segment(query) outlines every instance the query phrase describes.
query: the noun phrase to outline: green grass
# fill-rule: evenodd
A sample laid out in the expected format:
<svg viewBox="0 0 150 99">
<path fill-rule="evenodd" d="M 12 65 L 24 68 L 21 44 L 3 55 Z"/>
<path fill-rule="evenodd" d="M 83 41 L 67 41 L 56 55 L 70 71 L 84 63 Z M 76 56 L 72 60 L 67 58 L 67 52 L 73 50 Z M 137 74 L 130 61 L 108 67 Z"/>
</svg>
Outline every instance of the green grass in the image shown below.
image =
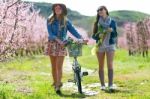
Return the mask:
<svg viewBox="0 0 150 99">
<path fill-rule="evenodd" d="M 134 69 L 134 73 L 136 71 L 142 70 L 146 68 L 148 69 L 150 64 L 149 59 L 150 61 L 150 57 L 146 58 L 144 58 L 141 56 L 128 56 L 128 52 L 125 50 L 118 49 L 115 53 L 115 58 L 114 63 L 115 71 L 118 73 L 124 73 L 122 74 L 133 72 Z M 90 51 L 91 53 L 92 46 L 88 46 L 88 48 L 87 46 L 83 52 L 83 56 L 80 57 L 79 60 L 80 63 L 87 68 L 94 69 L 95 69 L 99 66 L 98 65 L 97 57 L 92 55 L 91 55 Z M 106 63 L 105 61 L 105 65 L 107 65 Z M 86 60 L 86 65 L 85 63 Z"/>
<path fill-rule="evenodd" d="M 133 56 L 129 57 L 127 51 L 119 49 L 116 52 L 115 56 L 114 67 L 115 71 L 114 82 L 118 87 L 118 89 L 113 93 L 105 92 L 101 91 L 98 87 L 90 90 L 94 90 L 99 92 L 99 94 L 98 95 L 92 96 L 81 95 L 70 90 L 67 90 L 63 89 L 62 91 L 65 95 L 61 96 L 56 95 L 54 90 L 52 86 L 51 68 L 50 64 L 49 57 L 41 55 L 29 57 L 20 57 L 5 63 L 0 63 L 0 99 L 75 99 L 73 98 L 78 99 L 84 98 L 91 99 L 149 99 L 150 97 L 150 71 L 149 73 L 150 67 L 150 57 L 146 58 L 144 58 L 141 56 Z M 79 61 L 82 66 L 82 67 L 90 69 L 95 71 L 94 73 L 88 76 L 83 78 L 83 85 L 94 83 L 99 83 L 98 72 L 97 74 L 98 68 L 98 64 L 96 56 L 92 56 L 90 52 L 92 47 L 93 46 L 86 46 L 88 47 L 84 47 L 83 56 L 79 57 Z M 63 82 L 67 82 L 68 79 L 73 77 L 69 73 L 65 72 L 64 73 L 63 78 Z M 107 81 L 107 64 L 105 64 L 105 73 L 106 83 Z"/>
</svg>

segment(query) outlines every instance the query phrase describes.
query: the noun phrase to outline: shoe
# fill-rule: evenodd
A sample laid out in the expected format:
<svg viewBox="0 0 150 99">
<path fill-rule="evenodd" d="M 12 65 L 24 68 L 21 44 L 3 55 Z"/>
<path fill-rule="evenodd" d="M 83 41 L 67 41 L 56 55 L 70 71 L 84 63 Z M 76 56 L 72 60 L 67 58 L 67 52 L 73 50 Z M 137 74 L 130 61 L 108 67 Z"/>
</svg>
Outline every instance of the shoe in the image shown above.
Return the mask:
<svg viewBox="0 0 150 99">
<path fill-rule="evenodd" d="M 112 92 L 116 89 L 113 85 L 112 85 L 108 87 L 109 91 Z"/>
<path fill-rule="evenodd" d="M 56 94 L 61 95 L 62 95 L 61 90 L 60 92 L 60 88 L 55 88 Z"/>
<path fill-rule="evenodd" d="M 56 94 L 61 95 L 62 95 L 61 91 L 60 90 L 56 90 Z"/>
<path fill-rule="evenodd" d="M 100 88 L 101 90 L 105 90 L 107 88 L 105 86 L 101 86 Z"/>
</svg>

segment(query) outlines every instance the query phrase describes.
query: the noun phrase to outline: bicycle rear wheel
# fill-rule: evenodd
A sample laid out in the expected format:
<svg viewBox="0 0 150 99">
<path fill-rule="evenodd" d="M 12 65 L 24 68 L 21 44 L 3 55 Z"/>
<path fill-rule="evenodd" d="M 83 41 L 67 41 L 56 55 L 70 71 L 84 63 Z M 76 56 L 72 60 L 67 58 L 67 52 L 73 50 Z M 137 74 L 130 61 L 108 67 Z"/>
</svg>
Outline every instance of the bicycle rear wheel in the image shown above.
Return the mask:
<svg viewBox="0 0 150 99">
<path fill-rule="evenodd" d="M 82 93 L 82 89 L 81 80 L 80 71 L 76 71 L 75 73 L 76 81 L 78 87 L 78 91 L 81 95 Z"/>
</svg>

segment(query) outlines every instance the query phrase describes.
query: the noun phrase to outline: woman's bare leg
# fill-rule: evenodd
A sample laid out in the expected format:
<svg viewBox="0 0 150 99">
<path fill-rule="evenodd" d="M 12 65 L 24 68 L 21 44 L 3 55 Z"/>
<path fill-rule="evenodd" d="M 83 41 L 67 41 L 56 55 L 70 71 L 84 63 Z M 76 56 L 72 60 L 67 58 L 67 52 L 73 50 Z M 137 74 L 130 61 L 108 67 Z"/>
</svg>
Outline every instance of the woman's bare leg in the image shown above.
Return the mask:
<svg viewBox="0 0 150 99">
<path fill-rule="evenodd" d="M 64 56 L 58 56 L 57 59 L 57 63 L 56 61 L 57 65 L 57 85 L 60 86 L 61 85 L 62 73 L 62 68 L 63 70 L 62 66 L 63 68 Z"/>
<path fill-rule="evenodd" d="M 97 52 L 97 56 L 99 64 L 99 76 L 101 84 L 101 86 L 105 86 L 104 75 L 104 64 L 105 52 Z"/>
<path fill-rule="evenodd" d="M 52 75 L 54 83 L 52 84 L 56 85 L 57 81 L 57 73 L 56 60 L 56 56 L 50 56 L 50 60 L 52 65 Z"/>
</svg>

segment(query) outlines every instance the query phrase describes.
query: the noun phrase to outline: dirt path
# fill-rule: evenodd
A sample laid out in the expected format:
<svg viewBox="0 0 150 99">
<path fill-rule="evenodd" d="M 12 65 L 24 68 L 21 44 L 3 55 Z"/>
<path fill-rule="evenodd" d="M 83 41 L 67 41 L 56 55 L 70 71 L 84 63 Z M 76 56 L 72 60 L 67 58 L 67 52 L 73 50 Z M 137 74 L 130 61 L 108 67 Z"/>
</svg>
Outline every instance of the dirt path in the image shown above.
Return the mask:
<svg viewBox="0 0 150 99">
<path fill-rule="evenodd" d="M 73 72 L 72 69 L 72 64 L 71 60 L 69 56 L 67 56 L 65 60 L 63 71 L 63 72 L 72 73 Z M 89 69 L 82 67 L 82 71 L 87 71 L 89 75 L 94 73 L 98 71 L 90 69 Z"/>
</svg>

